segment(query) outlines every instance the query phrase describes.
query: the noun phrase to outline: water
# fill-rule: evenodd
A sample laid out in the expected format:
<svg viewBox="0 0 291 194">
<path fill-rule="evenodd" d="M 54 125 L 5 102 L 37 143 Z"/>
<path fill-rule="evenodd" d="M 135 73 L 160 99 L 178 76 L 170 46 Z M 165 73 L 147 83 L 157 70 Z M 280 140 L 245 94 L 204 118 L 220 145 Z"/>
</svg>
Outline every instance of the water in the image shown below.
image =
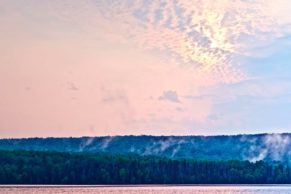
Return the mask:
<svg viewBox="0 0 291 194">
<path fill-rule="evenodd" d="M 134 187 L 136 186 L 128 187 L 113 187 L 91 186 L 0 186 L 0 194 L 291 194 L 291 186 L 152 186 Z"/>
</svg>

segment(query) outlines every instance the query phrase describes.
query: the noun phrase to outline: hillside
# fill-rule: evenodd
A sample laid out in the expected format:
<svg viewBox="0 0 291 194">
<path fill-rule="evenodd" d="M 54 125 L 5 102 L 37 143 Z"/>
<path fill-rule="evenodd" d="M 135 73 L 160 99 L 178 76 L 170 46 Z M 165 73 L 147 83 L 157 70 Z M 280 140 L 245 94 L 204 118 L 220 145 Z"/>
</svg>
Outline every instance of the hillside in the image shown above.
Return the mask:
<svg viewBox="0 0 291 194">
<path fill-rule="evenodd" d="M 247 160 L 254 162 L 259 160 L 288 162 L 291 158 L 291 134 L 260 134 L 256 135 L 217 136 L 121 136 L 66 138 L 36 138 L 14 139 L 0 139 L 0 150 L 21 150 L 44 151 L 75 152 L 104 153 L 115 154 L 124 154 L 151 155 L 173 158 L 185 158 L 203 160 Z"/>
</svg>

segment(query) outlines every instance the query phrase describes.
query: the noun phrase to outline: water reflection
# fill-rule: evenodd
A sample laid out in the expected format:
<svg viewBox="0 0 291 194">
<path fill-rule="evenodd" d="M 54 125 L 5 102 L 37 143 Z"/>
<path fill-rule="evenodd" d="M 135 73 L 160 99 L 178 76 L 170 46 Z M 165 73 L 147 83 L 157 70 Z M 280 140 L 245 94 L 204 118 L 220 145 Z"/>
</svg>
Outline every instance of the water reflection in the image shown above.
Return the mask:
<svg viewBox="0 0 291 194">
<path fill-rule="evenodd" d="M 171 186 L 167 187 L 154 186 L 140 187 L 97 187 L 63 186 L 2 186 L 0 189 L 0 194 L 291 194 L 291 186 L 179 186 L 175 187 Z"/>
</svg>

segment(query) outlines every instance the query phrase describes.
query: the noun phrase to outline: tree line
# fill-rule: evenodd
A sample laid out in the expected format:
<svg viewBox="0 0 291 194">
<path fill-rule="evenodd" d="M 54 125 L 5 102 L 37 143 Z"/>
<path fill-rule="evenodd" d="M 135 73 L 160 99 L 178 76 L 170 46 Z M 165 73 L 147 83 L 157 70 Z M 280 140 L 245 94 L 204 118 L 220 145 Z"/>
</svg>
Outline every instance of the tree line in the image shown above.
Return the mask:
<svg viewBox="0 0 291 194">
<path fill-rule="evenodd" d="M 181 159 L 180 160 L 150 156 L 124 155 L 114 155 L 81 153 L 40 152 L 32 151 L 0 151 L 0 184 L 272 184 L 291 183 L 291 175 L 289 166 L 280 164 L 272 164 L 261 161 L 253 163 L 246 161 L 205 161 Z"/>
</svg>

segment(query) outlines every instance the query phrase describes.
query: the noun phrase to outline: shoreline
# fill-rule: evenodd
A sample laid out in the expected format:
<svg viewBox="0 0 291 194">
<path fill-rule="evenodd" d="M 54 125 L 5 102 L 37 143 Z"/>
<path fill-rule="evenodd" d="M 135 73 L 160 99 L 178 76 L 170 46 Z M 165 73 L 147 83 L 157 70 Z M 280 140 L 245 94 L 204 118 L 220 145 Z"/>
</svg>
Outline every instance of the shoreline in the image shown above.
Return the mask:
<svg viewBox="0 0 291 194">
<path fill-rule="evenodd" d="M 131 188 L 146 188 L 153 187 L 157 188 L 162 187 L 160 188 L 167 187 L 291 187 L 291 184 L 155 184 L 151 185 L 147 184 L 143 185 L 1 185 L 0 183 L 0 188 L 84 188 L 112 188 L 126 188 L 130 187 Z"/>
</svg>

